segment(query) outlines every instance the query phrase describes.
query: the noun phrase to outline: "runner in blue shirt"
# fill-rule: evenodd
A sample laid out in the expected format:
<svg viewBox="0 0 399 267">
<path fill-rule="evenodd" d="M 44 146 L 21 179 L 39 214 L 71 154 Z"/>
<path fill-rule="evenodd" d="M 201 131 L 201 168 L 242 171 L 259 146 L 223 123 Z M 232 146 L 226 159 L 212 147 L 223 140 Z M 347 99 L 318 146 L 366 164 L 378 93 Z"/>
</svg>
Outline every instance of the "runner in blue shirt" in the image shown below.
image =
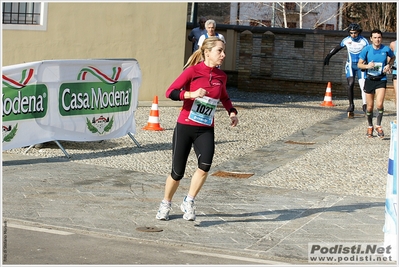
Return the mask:
<svg viewBox="0 0 399 267">
<path fill-rule="evenodd" d="M 347 110 L 348 114 L 348 118 L 354 118 L 354 94 L 355 76 L 357 75 L 360 88 L 362 96 L 363 106 L 363 112 L 366 112 L 366 96 L 363 91 L 365 79 L 365 73 L 360 70 L 357 66 L 359 55 L 362 49 L 369 44 L 367 39 L 361 35 L 362 29 L 358 24 L 353 23 L 349 25 L 348 30 L 350 35 L 344 38 L 339 45 L 332 49 L 326 57 L 325 56 L 324 65 L 329 65 L 329 61 L 331 57 L 345 47 L 347 48 L 348 55 L 347 60 L 345 67 L 346 76 L 348 85 L 347 90 L 348 94 L 349 106 Z"/>
<path fill-rule="evenodd" d="M 364 90 L 366 94 L 367 104 L 367 109 L 366 114 L 368 123 L 367 136 L 372 139 L 374 129 L 372 119 L 373 121 L 374 98 L 376 99 L 376 107 L 378 112 L 376 126 L 375 130 L 376 130 L 378 137 L 383 138 L 384 134 L 381 125 L 384 109 L 384 102 L 387 80 L 386 74 L 390 74 L 395 60 L 395 56 L 393 51 L 389 47 L 382 44 L 382 32 L 376 28 L 375 30 L 371 31 L 371 35 L 370 39 L 372 44 L 365 47 L 361 52 L 359 56 L 358 67 L 367 70 L 367 75 Z"/>
<path fill-rule="evenodd" d="M 397 61 L 395 57 L 395 61 L 393 66 L 392 67 L 392 80 L 394 88 L 395 96 L 395 105 L 397 101 L 396 97 L 397 99 Z M 397 52 L 397 47 L 398 49 L 397 42 L 396 40 L 390 43 L 390 47 L 393 52 L 394 52 L 396 58 Z"/>
</svg>

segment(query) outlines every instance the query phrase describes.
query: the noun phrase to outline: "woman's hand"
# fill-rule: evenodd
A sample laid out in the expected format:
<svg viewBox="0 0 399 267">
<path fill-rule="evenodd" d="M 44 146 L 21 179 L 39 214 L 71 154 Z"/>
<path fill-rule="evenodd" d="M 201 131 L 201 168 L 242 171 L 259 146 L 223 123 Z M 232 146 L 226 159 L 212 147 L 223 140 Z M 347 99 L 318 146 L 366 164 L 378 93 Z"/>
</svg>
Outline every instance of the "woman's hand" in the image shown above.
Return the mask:
<svg viewBox="0 0 399 267">
<path fill-rule="evenodd" d="M 238 123 L 238 118 L 235 113 L 231 113 L 230 116 L 231 121 L 230 125 L 233 127 L 235 127 Z"/>
<path fill-rule="evenodd" d="M 191 93 L 191 96 L 192 98 L 203 97 L 209 93 L 208 91 L 202 88 L 200 88 L 195 91 Z"/>
</svg>

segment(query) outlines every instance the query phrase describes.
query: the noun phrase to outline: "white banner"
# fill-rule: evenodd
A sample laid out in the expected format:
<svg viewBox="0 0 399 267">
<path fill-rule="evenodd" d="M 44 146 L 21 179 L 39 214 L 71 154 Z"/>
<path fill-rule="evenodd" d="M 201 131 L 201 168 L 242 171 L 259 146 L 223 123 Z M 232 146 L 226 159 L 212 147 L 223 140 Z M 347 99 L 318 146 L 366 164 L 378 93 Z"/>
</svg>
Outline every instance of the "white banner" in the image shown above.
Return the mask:
<svg viewBox="0 0 399 267">
<path fill-rule="evenodd" d="M 397 130 L 397 125 L 395 122 L 391 122 L 391 135 L 389 156 L 388 167 L 388 172 L 386 190 L 385 216 L 384 233 L 384 242 L 386 246 L 390 245 L 393 251 L 392 256 L 394 260 L 398 260 L 398 233 L 397 235 L 398 226 L 397 222 L 398 216 L 398 198 L 397 191 L 398 187 L 397 180 L 397 157 L 398 153 Z"/>
<path fill-rule="evenodd" d="M 141 73 L 138 62 L 133 59 L 105 59 L 93 60 L 55 60 L 34 62 L 3 67 L 2 80 L 3 84 L 2 89 L 2 149 L 4 150 L 32 145 L 56 140 L 79 141 L 92 141 L 118 138 L 130 133 L 135 134 L 136 128 L 134 115 L 137 108 L 139 88 L 141 84 Z"/>
</svg>

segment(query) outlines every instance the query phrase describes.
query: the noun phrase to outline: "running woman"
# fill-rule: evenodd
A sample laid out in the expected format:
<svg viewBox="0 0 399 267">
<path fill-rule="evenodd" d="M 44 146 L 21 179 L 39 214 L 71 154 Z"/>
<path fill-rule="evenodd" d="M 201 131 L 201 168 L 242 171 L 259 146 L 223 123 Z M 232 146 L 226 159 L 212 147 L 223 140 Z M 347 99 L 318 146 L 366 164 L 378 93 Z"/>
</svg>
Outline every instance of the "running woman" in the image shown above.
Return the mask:
<svg viewBox="0 0 399 267">
<path fill-rule="evenodd" d="M 363 48 L 369 44 L 367 39 L 361 35 L 362 30 L 360 26 L 355 23 L 351 23 L 348 28 L 349 36 L 345 37 L 335 48 L 333 48 L 325 58 L 324 65 L 329 65 L 330 58 L 346 46 L 348 55 L 345 67 L 346 76 L 348 85 L 347 90 L 349 103 L 349 107 L 347 109 L 348 114 L 348 118 L 354 118 L 354 111 L 355 107 L 354 102 L 354 93 L 355 77 L 357 74 L 358 82 L 360 87 L 362 98 L 363 104 L 362 108 L 364 113 L 366 112 L 366 96 L 363 90 L 365 81 L 365 73 L 360 70 L 357 65 L 359 57 L 359 55 Z"/>
<path fill-rule="evenodd" d="M 368 125 L 367 136 L 372 139 L 374 130 L 373 121 L 374 97 L 376 100 L 376 107 L 378 112 L 376 126 L 375 130 L 376 130 L 378 137 L 383 138 L 384 134 L 381 125 L 384 109 L 384 102 L 387 80 L 386 74 L 390 73 L 395 60 L 395 56 L 393 51 L 389 47 L 382 44 L 382 32 L 377 29 L 372 30 L 370 39 L 372 44 L 364 48 L 361 52 L 359 58 L 358 67 L 367 70 L 367 74 L 364 91 L 366 92 L 367 106 L 366 114 Z"/>
<path fill-rule="evenodd" d="M 204 184 L 211 166 L 215 150 L 214 129 L 214 116 L 219 100 L 223 105 L 231 119 L 231 126 L 236 126 L 238 122 L 237 111 L 233 106 L 226 89 L 227 75 L 216 67 L 222 64 L 225 57 L 225 43 L 217 37 L 210 37 L 205 40 L 198 50 L 195 51 L 188 60 L 182 73 L 170 86 L 166 92 L 166 97 L 176 101 L 183 101 L 183 106 L 178 117 L 172 140 L 172 166 L 170 175 L 167 177 L 164 192 L 164 197 L 160 205 L 155 219 L 164 220 L 168 220 L 171 207 L 171 202 L 174 195 L 185 172 L 188 156 L 193 146 L 198 162 L 198 167 L 192 177 L 188 193 L 181 204 L 180 209 L 184 212 L 183 219 L 190 221 L 196 220 L 194 201 L 201 188 Z"/>
</svg>

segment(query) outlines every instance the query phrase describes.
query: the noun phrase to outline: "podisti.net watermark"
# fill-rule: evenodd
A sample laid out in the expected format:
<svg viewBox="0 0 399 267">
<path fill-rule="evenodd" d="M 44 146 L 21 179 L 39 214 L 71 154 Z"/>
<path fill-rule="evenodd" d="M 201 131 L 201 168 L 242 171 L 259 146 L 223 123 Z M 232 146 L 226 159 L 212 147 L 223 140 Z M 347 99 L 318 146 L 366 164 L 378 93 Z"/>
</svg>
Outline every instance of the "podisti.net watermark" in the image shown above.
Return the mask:
<svg viewBox="0 0 399 267">
<path fill-rule="evenodd" d="M 373 243 L 308 243 L 308 262 L 319 263 L 346 263 L 344 264 L 353 263 L 392 263 L 396 262 L 392 256 L 392 246 L 388 245 Z"/>
</svg>

